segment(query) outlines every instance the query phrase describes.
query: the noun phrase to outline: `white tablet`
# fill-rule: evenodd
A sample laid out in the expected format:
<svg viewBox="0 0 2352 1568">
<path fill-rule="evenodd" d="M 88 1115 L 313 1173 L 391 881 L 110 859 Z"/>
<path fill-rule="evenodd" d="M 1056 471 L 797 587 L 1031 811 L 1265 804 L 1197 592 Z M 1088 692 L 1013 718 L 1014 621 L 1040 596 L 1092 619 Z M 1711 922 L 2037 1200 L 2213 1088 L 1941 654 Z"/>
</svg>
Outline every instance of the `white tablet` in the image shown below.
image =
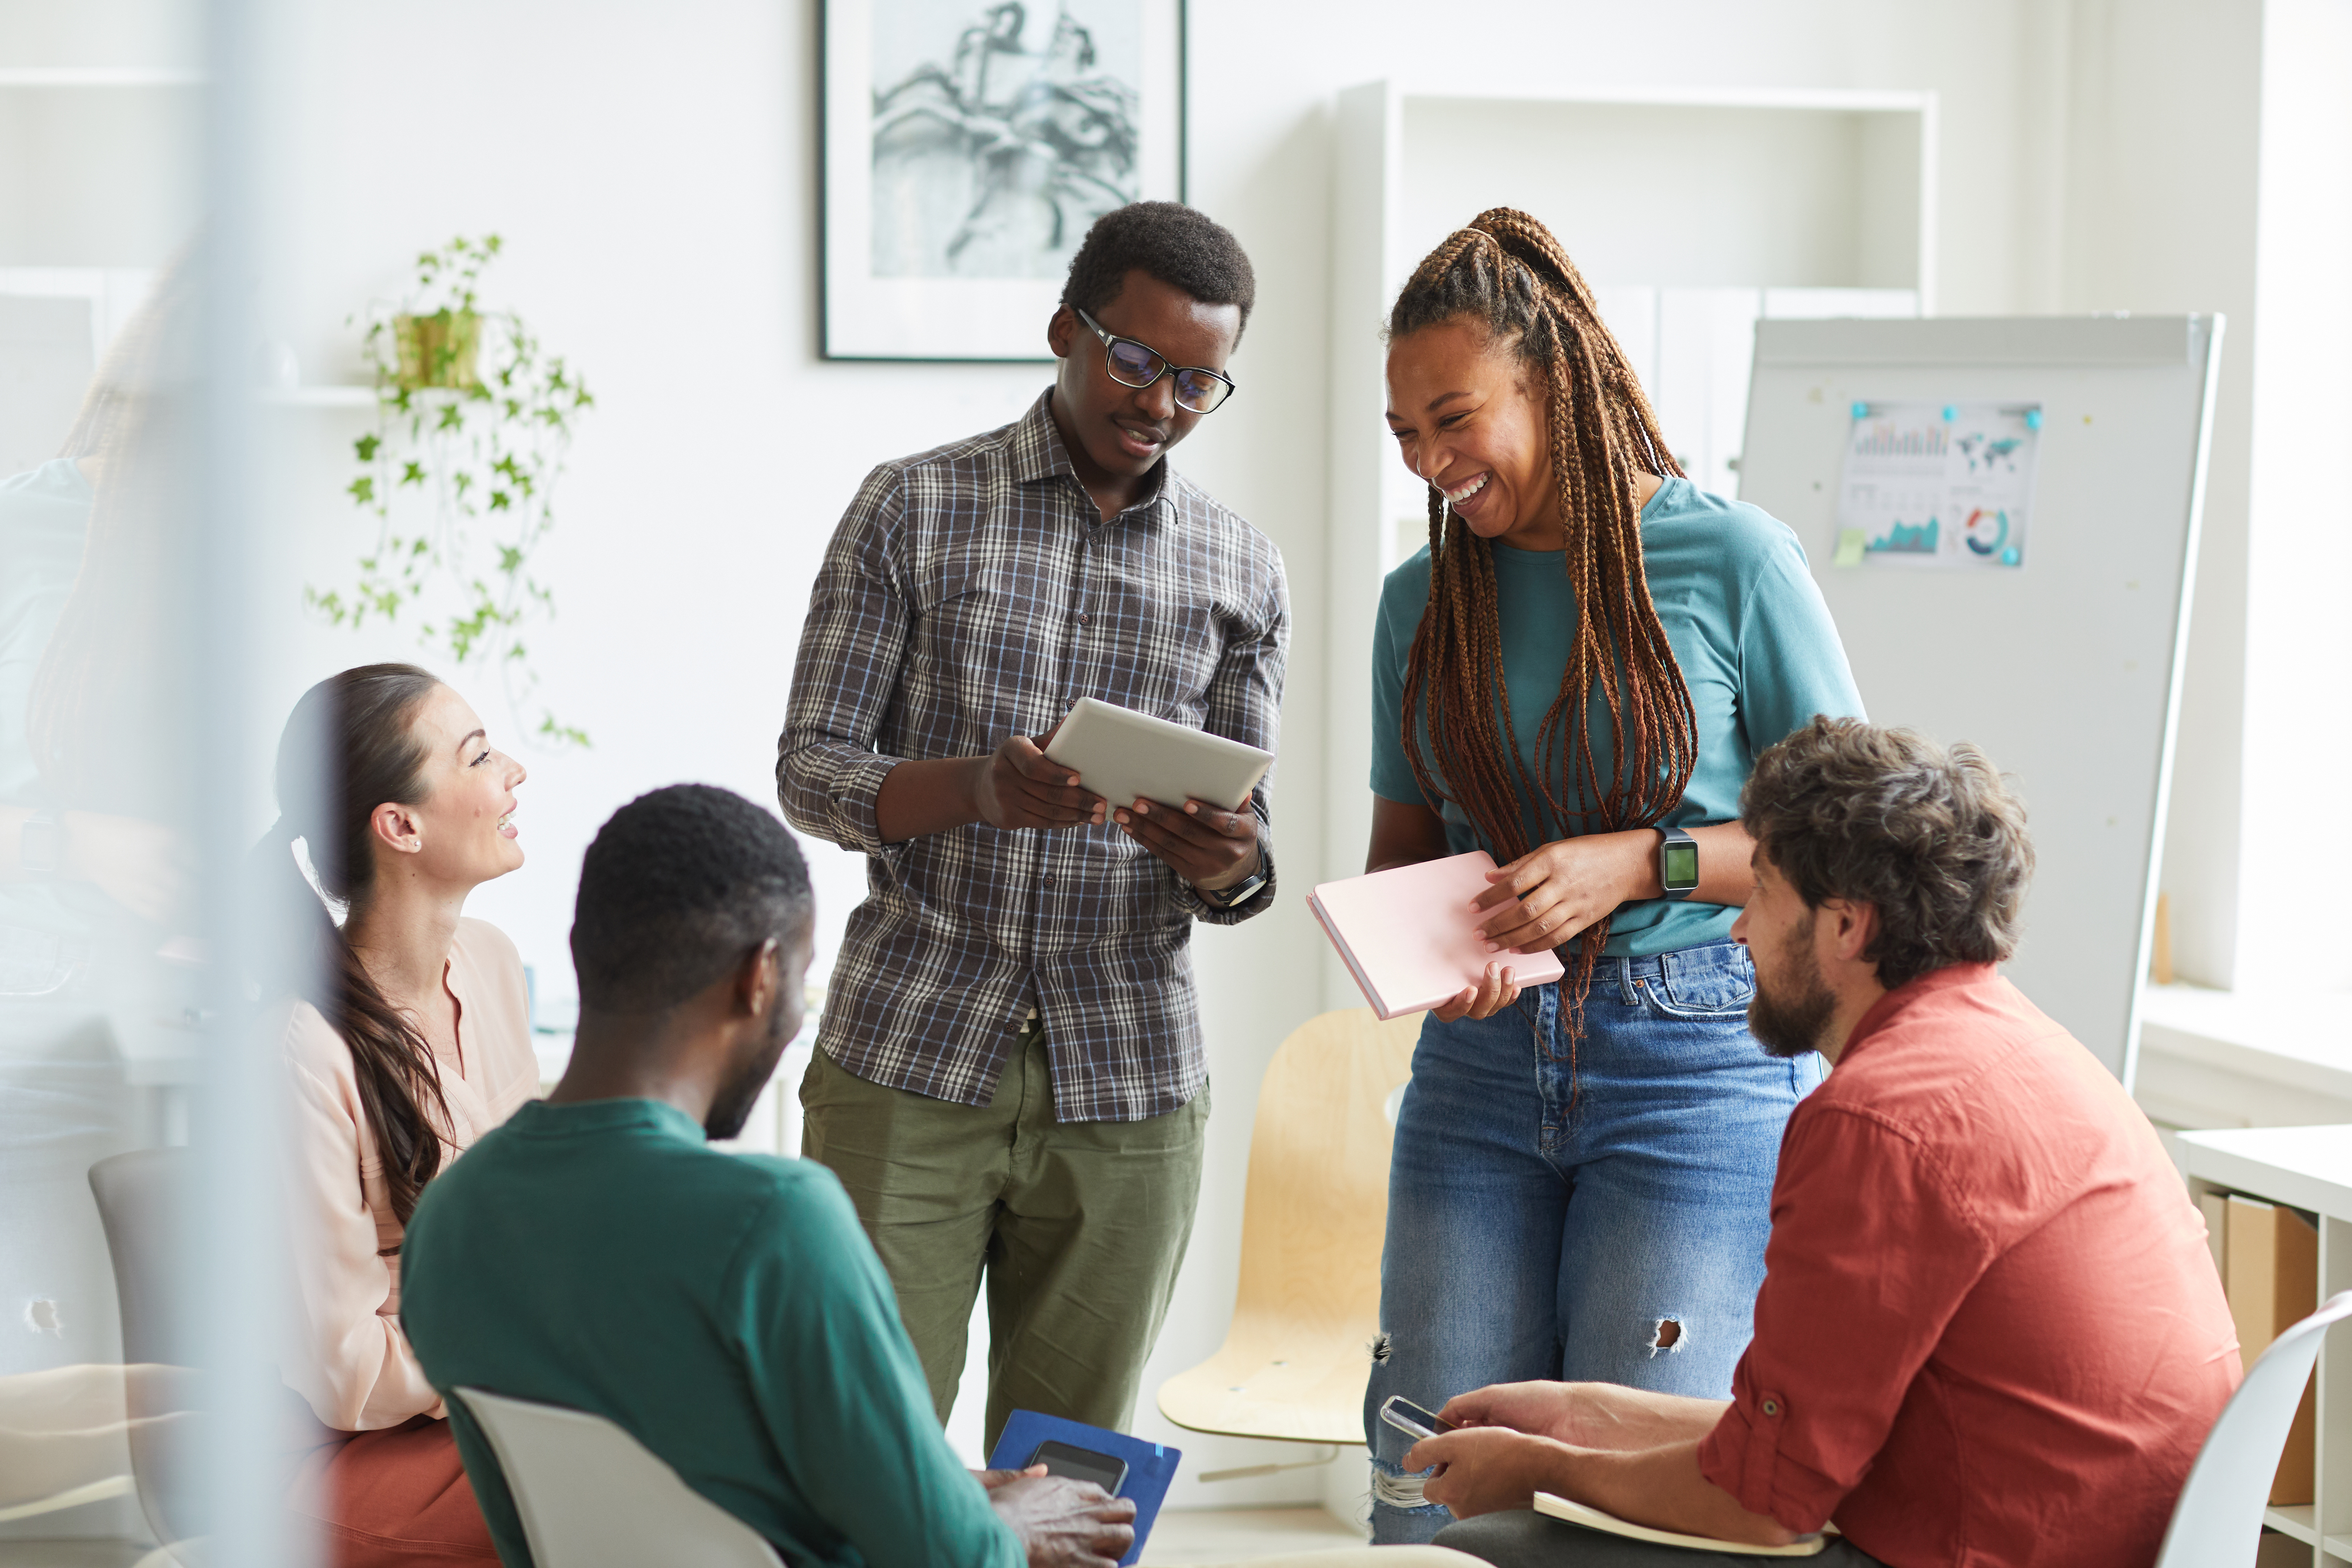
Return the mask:
<svg viewBox="0 0 2352 1568">
<path fill-rule="evenodd" d="M 1081 785 L 1122 808 L 1139 798 L 1175 805 L 1194 797 L 1234 811 L 1240 808 L 1273 761 L 1272 753 L 1245 744 L 1090 698 L 1080 699 L 1061 723 L 1045 754 L 1079 772 Z"/>
</svg>

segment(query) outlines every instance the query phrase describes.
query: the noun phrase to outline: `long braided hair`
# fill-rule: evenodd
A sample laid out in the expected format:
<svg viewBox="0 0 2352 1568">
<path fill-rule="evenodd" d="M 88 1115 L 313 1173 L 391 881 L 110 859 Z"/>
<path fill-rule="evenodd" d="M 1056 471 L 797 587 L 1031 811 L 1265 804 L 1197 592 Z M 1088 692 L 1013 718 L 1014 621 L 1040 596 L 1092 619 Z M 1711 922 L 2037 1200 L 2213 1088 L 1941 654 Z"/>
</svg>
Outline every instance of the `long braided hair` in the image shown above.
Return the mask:
<svg viewBox="0 0 2352 1568">
<path fill-rule="evenodd" d="M 1421 263 L 1394 302 L 1387 326 L 1391 343 L 1423 328 L 1466 318 L 1484 326 L 1495 352 L 1508 351 L 1545 399 L 1568 581 L 1576 610 L 1573 641 L 1559 690 L 1537 733 L 1532 772 L 1518 749 L 1506 686 L 1491 544 L 1469 530 L 1433 483 L 1428 491 L 1432 569 L 1429 598 L 1411 648 L 1403 692 L 1402 740 L 1417 782 L 1427 799 L 1455 802 L 1506 862 L 1549 838 L 1652 826 L 1679 803 L 1693 771 L 1697 736 L 1691 698 L 1648 591 L 1642 553 L 1637 471 L 1680 476 L 1644 393 L 1597 311 L 1591 290 L 1554 236 L 1531 216 L 1495 207 L 1450 237 Z M 1579 937 L 1568 992 L 1570 1043 L 1582 1033 L 1582 1010 L 1611 921 L 1605 916 Z M 1606 710 L 1605 769 L 1595 750 L 1596 695 Z M 1538 837 L 1531 839 L 1524 800 L 1536 807 Z"/>
</svg>

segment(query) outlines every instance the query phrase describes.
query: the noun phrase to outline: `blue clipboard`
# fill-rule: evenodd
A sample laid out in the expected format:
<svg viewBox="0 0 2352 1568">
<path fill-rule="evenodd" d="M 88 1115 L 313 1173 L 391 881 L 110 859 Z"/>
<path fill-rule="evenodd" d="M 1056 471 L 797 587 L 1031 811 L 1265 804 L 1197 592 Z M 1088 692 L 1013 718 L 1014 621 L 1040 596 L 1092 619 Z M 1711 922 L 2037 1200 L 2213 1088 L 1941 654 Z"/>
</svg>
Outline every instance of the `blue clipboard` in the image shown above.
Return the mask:
<svg viewBox="0 0 2352 1568">
<path fill-rule="evenodd" d="M 1069 1420 L 1023 1409 L 1013 1411 L 989 1460 L 992 1469 L 1024 1468 L 1041 1443 L 1057 1441 L 1124 1459 L 1128 1472 L 1116 1495 L 1130 1500 L 1136 1507 L 1134 1546 L 1119 1563 L 1134 1564 L 1142 1551 L 1181 1458 L 1181 1450 Z"/>
</svg>

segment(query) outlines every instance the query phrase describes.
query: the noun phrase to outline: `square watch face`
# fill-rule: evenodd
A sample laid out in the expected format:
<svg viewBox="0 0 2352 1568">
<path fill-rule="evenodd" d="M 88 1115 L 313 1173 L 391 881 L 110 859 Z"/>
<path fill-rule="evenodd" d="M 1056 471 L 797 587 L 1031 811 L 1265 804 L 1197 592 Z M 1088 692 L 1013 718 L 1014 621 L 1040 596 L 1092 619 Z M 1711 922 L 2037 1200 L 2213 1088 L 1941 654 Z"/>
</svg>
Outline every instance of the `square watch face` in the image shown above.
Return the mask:
<svg viewBox="0 0 2352 1568">
<path fill-rule="evenodd" d="M 1676 841 L 1664 846 L 1663 860 L 1663 880 L 1668 889 L 1695 888 L 1698 876 L 1698 857 L 1696 845 Z"/>
</svg>

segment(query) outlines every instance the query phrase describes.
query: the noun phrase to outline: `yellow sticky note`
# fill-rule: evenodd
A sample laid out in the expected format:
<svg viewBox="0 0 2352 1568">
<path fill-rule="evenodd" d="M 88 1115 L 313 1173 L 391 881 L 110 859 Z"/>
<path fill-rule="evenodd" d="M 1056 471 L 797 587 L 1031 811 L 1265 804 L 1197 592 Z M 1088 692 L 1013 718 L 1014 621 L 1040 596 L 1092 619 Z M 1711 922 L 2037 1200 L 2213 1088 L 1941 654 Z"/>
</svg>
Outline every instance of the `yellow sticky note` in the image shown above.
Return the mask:
<svg viewBox="0 0 2352 1568">
<path fill-rule="evenodd" d="M 1856 566 L 1862 563 L 1867 543 L 1867 536 L 1864 531 L 1858 529 L 1846 529 L 1842 531 L 1833 556 L 1833 564 L 1840 567 Z"/>
</svg>

